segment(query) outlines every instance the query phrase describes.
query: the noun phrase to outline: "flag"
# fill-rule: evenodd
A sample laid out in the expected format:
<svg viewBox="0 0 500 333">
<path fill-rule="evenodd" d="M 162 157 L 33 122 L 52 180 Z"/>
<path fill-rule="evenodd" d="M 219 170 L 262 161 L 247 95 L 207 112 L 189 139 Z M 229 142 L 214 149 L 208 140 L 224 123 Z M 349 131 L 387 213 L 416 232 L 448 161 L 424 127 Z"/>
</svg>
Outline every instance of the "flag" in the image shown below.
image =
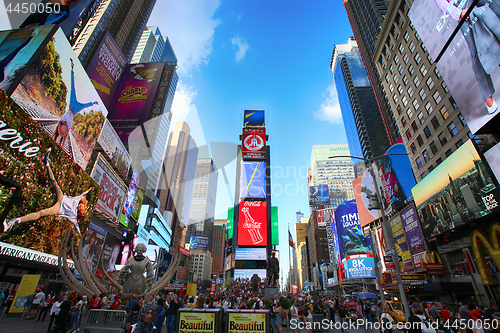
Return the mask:
<svg viewBox="0 0 500 333">
<path fill-rule="evenodd" d="M 290 230 L 288 230 L 289 236 L 289 245 L 292 247 L 294 247 L 294 244 L 292 236 L 290 232 Z"/>
</svg>

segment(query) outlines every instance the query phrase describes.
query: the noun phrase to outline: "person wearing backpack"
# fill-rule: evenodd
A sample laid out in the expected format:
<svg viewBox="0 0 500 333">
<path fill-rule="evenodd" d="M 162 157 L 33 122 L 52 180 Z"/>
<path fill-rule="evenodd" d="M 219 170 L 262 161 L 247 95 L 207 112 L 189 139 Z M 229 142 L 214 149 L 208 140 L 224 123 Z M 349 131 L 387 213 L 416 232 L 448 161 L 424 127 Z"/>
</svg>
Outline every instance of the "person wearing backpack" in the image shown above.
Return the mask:
<svg viewBox="0 0 500 333">
<path fill-rule="evenodd" d="M 422 310 L 421 306 L 415 301 L 410 307 L 413 314 L 408 318 L 409 328 L 407 332 L 410 333 L 437 333 L 435 329 L 432 326 L 432 322 L 428 319 L 427 319 Z"/>
<path fill-rule="evenodd" d="M 368 325 L 368 323 L 372 323 L 372 317 L 371 313 L 372 307 L 371 305 L 366 298 L 363 301 L 363 310 L 366 323 L 366 325 Z M 367 327 L 369 326 L 365 326 Z"/>
<path fill-rule="evenodd" d="M 276 314 L 276 320 L 278 327 L 278 332 L 281 333 L 282 333 L 283 329 L 282 325 L 284 321 L 285 318 L 286 320 L 286 313 L 283 308 L 281 304 L 282 303 L 278 301 L 276 307 L 275 306 L 276 310 L 275 312 Z"/>
<path fill-rule="evenodd" d="M 381 331 L 384 333 L 392 333 L 394 329 L 392 325 L 396 325 L 396 321 L 391 317 L 389 313 L 389 309 L 387 305 L 383 305 L 383 312 L 380 317 L 381 325 Z"/>
<path fill-rule="evenodd" d="M 337 308 L 339 317 L 339 321 L 341 324 L 342 331 L 344 331 L 344 327 L 343 323 L 345 322 L 346 316 L 346 307 L 340 300 L 337 305 Z"/>
<path fill-rule="evenodd" d="M 307 299 L 306 305 L 304 306 L 303 313 L 304 321 L 306 325 L 307 331 L 307 333 L 312 333 L 313 317 L 313 313 L 314 309 L 312 304 L 311 303 L 311 296 L 308 296 Z"/>
</svg>

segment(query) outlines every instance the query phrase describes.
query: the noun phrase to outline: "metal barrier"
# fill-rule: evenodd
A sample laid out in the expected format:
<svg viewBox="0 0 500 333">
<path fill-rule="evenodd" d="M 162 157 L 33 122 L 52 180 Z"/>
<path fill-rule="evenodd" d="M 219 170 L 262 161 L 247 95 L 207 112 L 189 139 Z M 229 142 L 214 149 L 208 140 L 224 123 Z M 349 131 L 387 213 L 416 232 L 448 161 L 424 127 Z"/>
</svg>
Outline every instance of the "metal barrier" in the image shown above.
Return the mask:
<svg viewBox="0 0 500 333">
<path fill-rule="evenodd" d="M 108 330 L 123 331 L 125 326 L 125 322 L 127 317 L 127 313 L 122 310 L 115 310 L 95 309 L 91 309 L 88 314 L 83 332 L 86 333 L 90 332 L 90 329 L 104 330 Z"/>
</svg>

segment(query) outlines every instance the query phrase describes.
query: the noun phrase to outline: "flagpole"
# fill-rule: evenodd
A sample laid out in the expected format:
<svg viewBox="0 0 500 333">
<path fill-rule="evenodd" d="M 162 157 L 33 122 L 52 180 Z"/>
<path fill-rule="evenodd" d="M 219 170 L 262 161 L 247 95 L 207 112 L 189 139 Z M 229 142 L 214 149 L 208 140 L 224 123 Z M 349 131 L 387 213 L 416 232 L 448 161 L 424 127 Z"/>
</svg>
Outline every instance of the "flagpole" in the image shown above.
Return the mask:
<svg viewBox="0 0 500 333">
<path fill-rule="evenodd" d="M 289 293 L 291 293 L 292 278 L 293 274 L 293 269 L 289 274 Z M 293 265 L 292 261 L 291 263 L 291 259 L 290 252 L 291 254 L 290 247 L 290 242 L 288 242 L 289 256 L 289 267 L 291 268 Z M 288 237 L 290 237 L 289 221 L 288 224 Z"/>
</svg>

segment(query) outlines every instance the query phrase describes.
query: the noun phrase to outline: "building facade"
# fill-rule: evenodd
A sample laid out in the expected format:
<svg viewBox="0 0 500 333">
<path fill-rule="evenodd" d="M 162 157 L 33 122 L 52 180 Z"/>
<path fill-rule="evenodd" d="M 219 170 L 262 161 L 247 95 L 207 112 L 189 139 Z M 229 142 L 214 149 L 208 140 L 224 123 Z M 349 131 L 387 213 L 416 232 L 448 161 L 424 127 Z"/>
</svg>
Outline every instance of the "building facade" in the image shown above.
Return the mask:
<svg viewBox="0 0 500 333">
<path fill-rule="evenodd" d="M 204 281 L 212 281 L 212 256 L 209 250 L 204 251 L 200 250 L 190 250 L 190 271 L 192 274 L 192 282 L 201 284 Z"/>
<path fill-rule="evenodd" d="M 172 64 L 177 64 L 177 59 L 170 42 L 168 38 L 161 35 L 161 33 L 158 27 L 147 27 L 143 32 L 134 53 L 132 57 L 131 63 L 161 62 L 166 62 Z"/>
<path fill-rule="evenodd" d="M 225 254 L 225 248 L 227 237 L 227 219 L 215 219 L 213 229 L 213 240 L 211 250 L 213 262 L 212 265 L 212 274 L 218 277 L 222 277 L 218 275 L 223 273 Z"/>
</svg>

